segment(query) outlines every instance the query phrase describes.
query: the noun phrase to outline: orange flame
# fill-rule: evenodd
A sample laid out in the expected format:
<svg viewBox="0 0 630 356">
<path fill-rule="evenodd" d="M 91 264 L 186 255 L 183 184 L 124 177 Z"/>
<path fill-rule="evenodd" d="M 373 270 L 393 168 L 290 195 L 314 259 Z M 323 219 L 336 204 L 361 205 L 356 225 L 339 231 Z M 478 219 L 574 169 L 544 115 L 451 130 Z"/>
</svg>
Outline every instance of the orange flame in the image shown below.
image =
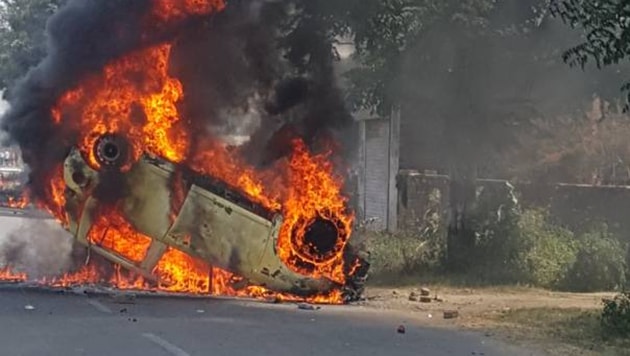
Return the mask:
<svg viewBox="0 0 630 356">
<path fill-rule="evenodd" d="M 302 141 L 295 139 L 291 160 L 263 172 L 250 166 L 219 142 L 210 139 L 197 143 L 196 148 L 190 145 L 190 132 L 176 105 L 184 99 L 184 88 L 181 82 L 168 74 L 172 44 L 164 43 L 159 45 L 138 50 L 113 61 L 106 65 L 101 72 L 85 77 L 77 87 L 61 96 L 51 112 L 52 120 L 57 124 L 77 130 L 80 138 L 79 147 L 89 164 L 97 170 L 100 166 L 93 149 L 98 138 L 105 134 L 123 134 L 132 145 L 127 168 L 145 152 L 159 156 L 176 163 L 186 162 L 196 172 L 213 176 L 244 192 L 250 198 L 271 210 L 281 212 L 285 219 L 278 241 L 278 255 L 294 271 L 318 277 L 324 277 L 340 284 L 345 282 L 343 250 L 351 231 L 353 216 L 346 210 L 347 202 L 342 193 L 343 178 L 333 174 L 333 167 L 329 160 L 330 152 L 313 156 Z M 300 300 L 294 296 L 277 294 L 260 287 L 247 286 L 237 290 L 234 285 L 239 278 L 228 272 L 213 268 L 175 249 L 169 249 L 155 267 L 154 274 L 159 278 L 159 287 L 153 287 L 140 277 L 128 275 L 118 269 L 108 281 L 122 289 L 156 289 L 174 292 L 209 293 L 236 296 L 272 297 L 281 300 Z M 136 262 L 142 260 L 152 240 L 136 231 L 116 211 L 107 211 L 98 216 L 89 234 L 89 240 Z M 200 15 L 222 10 L 226 4 L 221 0 L 155 0 L 152 15 L 158 22 L 177 21 L 192 15 Z M 325 219 L 338 228 L 337 243 L 327 257 L 320 260 L 312 258 L 304 252 L 308 247 L 304 237 L 308 228 L 317 219 Z M 60 168 L 52 179 L 45 208 L 66 224 L 63 174 Z M 94 281 L 103 279 L 96 268 L 87 266 L 78 273 L 61 278 L 61 285 L 74 281 Z M 342 291 L 336 290 L 329 294 L 310 298 L 314 302 L 342 302 Z M 19 279 L 26 279 L 25 275 L 18 275 Z"/>
</svg>

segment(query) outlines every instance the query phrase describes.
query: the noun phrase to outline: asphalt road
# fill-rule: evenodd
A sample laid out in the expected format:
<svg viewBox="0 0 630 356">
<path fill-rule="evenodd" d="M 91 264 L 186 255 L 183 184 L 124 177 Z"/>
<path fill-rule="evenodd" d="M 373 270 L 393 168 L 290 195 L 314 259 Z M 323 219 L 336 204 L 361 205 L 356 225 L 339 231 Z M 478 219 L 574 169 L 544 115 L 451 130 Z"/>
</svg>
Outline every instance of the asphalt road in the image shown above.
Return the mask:
<svg viewBox="0 0 630 356">
<path fill-rule="evenodd" d="M 149 355 L 153 356 L 220 355 L 292 355 L 480 355 L 530 355 L 534 353 L 505 346 L 482 335 L 465 333 L 446 329 L 431 329 L 405 316 L 356 306 L 325 306 L 318 310 L 302 310 L 291 304 L 281 305 L 255 302 L 213 299 L 189 299 L 146 297 L 138 297 L 130 304 L 120 304 L 120 300 L 107 296 L 85 296 L 0 288 L 0 355 Z M 401 323 L 406 329 L 406 334 L 399 334 L 396 330 Z"/>
</svg>

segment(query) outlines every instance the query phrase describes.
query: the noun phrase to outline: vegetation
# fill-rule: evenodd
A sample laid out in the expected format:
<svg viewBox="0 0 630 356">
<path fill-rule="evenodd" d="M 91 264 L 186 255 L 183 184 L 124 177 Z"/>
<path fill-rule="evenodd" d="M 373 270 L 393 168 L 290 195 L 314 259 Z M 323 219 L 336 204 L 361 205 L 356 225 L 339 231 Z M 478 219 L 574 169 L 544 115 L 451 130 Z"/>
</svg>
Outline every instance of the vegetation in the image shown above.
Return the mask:
<svg viewBox="0 0 630 356">
<path fill-rule="evenodd" d="M 448 267 L 449 260 L 445 259 L 445 229 L 422 230 L 416 234 L 404 233 L 392 235 L 372 233 L 367 237 L 366 249 L 371 253 L 373 279 L 380 283 L 388 281 L 392 283 L 410 279 L 432 281 L 436 279 L 469 285 L 523 285 L 578 292 L 622 290 L 626 285 L 626 245 L 610 233 L 605 225 L 597 226 L 586 233 L 578 234 L 552 223 L 547 212 L 541 209 L 521 209 L 514 187 L 507 185 L 503 191 L 478 189 L 471 217 L 472 228 L 475 232 L 475 242 L 461 261 L 464 265 L 458 270 L 466 272 L 453 272 Z M 424 222 L 424 226 L 435 226 L 435 216 L 429 215 L 433 222 Z"/>
<path fill-rule="evenodd" d="M 501 324 L 498 324 L 509 328 L 511 334 L 520 334 L 524 338 L 543 343 L 550 341 L 559 341 L 567 345 L 579 348 L 581 353 L 585 350 L 591 350 L 594 354 L 615 355 L 627 355 L 630 344 L 629 339 L 609 334 L 608 329 L 602 326 L 602 319 L 597 310 L 546 308 L 528 308 L 507 311 L 494 318 Z M 551 354 L 560 354 L 561 351 L 565 354 L 577 354 L 578 350 L 572 347 L 568 350 L 564 349 L 560 350 L 549 350 Z"/>
<path fill-rule="evenodd" d="M 597 231 L 589 232 L 579 237 L 578 242 L 579 248 L 575 262 L 571 267 L 564 283 L 564 288 L 574 291 L 583 292 L 618 290 L 622 289 L 626 284 L 626 246 L 608 233 L 605 227 Z"/>
<path fill-rule="evenodd" d="M 609 335 L 625 337 L 630 337 L 630 292 L 626 292 L 618 295 L 613 300 L 604 300 L 604 308 L 601 317 L 601 325 L 603 328 Z"/>
<path fill-rule="evenodd" d="M 45 55 L 46 38 L 44 32 L 46 21 L 66 0 L 0 0 L 0 88 L 8 88 L 31 68 L 38 64 Z"/>
<path fill-rule="evenodd" d="M 630 8 L 625 1 L 613 0 L 596 1 L 554 0 L 551 7 L 553 12 L 571 26 L 582 32 L 583 42 L 565 52 L 563 58 L 571 65 L 584 67 L 593 62 L 599 68 L 617 64 L 628 59 L 630 55 L 630 24 L 627 20 L 630 15 Z M 630 88 L 630 83 L 626 83 L 622 88 L 627 92 Z M 627 96 L 630 100 L 630 91 Z"/>
</svg>

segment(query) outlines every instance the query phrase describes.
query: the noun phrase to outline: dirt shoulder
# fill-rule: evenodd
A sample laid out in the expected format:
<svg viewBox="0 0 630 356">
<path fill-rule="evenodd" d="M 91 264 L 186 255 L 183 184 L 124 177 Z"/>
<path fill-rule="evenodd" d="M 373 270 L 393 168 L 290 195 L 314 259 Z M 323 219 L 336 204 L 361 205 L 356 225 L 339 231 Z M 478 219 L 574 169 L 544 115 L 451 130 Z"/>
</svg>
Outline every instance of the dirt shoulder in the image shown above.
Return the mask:
<svg viewBox="0 0 630 356">
<path fill-rule="evenodd" d="M 596 293 L 584 294 L 551 292 L 543 290 L 526 288 L 490 288 L 470 289 L 435 286 L 429 286 L 431 302 L 423 303 L 417 300 L 421 293 L 420 288 L 369 288 L 366 293 L 367 299 L 365 305 L 370 308 L 413 312 L 416 319 L 425 320 L 428 326 L 458 328 L 483 332 L 488 336 L 520 346 L 539 350 L 554 355 L 626 355 L 630 355 L 630 340 L 608 340 L 600 333 L 598 316 L 602 306 L 602 299 L 612 297 L 614 293 Z M 457 311 L 457 317 L 452 319 L 444 319 L 444 311 L 449 312 Z"/>
</svg>

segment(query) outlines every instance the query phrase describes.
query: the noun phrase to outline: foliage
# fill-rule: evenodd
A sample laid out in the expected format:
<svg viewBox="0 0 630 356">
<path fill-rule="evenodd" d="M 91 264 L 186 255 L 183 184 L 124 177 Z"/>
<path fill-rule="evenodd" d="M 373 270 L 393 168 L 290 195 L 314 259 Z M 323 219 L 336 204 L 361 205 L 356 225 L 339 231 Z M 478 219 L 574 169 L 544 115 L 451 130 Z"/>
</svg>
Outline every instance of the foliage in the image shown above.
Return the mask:
<svg viewBox="0 0 630 356">
<path fill-rule="evenodd" d="M 549 223 L 547 213 L 540 210 L 529 210 L 524 212 L 519 221 L 519 237 L 524 240 L 526 246 L 524 256 L 527 280 L 537 286 L 556 289 L 565 278 L 571 266 L 575 263 L 578 246 L 571 231 L 562 228 Z"/>
<path fill-rule="evenodd" d="M 39 63 L 45 54 L 46 39 L 44 31 L 47 18 L 67 0 L 0 0 L 0 89 L 9 87 L 32 67 Z"/>
<path fill-rule="evenodd" d="M 496 193 L 478 196 L 475 215 L 477 238 L 474 249 L 471 253 L 471 269 L 482 276 L 490 284 L 516 283 L 529 284 L 545 287 L 553 287 L 563 280 L 568 270 L 575 260 L 577 251 L 577 245 L 571 232 L 563 228 L 550 224 L 546 211 L 537 209 L 521 210 L 513 187 L 507 184 L 507 199 Z"/>
<path fill-rule="evenodd" d="M 583 292 L 606 291 L 614 290 L 622 288 L 625 284 L 626 280 L 626 248 L 621 242 L 610 234 L 605 226 L 603 228 L 582 235 L 579 239 L 579 249 L 575 263 L 570 270 L 564 283 L 564 288 L 572 291 Z"/>
<path fill-rule="evenodd" d="M 360 229 L 354 239 L 359 240 L 366 240 L 363 249 L 369 252 L 371 265 L 370 272 L 372 279 L 381 280 L 399 276 L 407 276 L 416 275 L 422 271 L 428 272 L 440 269 L 444 260 L 445 246 L 445 235 L 441 213 L 441 198 L 439 190 L 434 190 L 429 195 L 425 212 L 417 232 L 401 232 L 394 234 L 369 232 L 365 229 Z"/>
<path fill-rule="evenodd" d="M 609 299 L 603 300 L 604 306 L 601 316 L 601 323 L 602 327 L 606 332 L 623 337 L 630 337 L 630 292 L 625 292 L 616 296 L 611 300 Z"/>
<path fill-rule="evenodd" d="M 373 234 L 368 238 L 367 249 L 369 252 L 370 271 L 371 279 L 375 280 L 390 279 L 395 279 L 401 276 L 407 276 L 426 269 L 427 265 L 431 264 L 428 260 L 431 251 L 427 247 L 427 241 L 420 237 L 407 234 L 391 234 L 382 233 L 378 234 Z"/>
<path fill-rule="evenodd" d="M 584 41 L 578 45 L 566 51 L 562 58 L 571 65 L 584 67 L 592 60 L 598 68 L 619 63 L 626 60 L 630 54 L 630 23 L 628 19 L 630 15 L 630 8 L 626 1 L 616 0 L 593 1 L 581 0 L 553 0 L 552 5 L 552 12 L 574 28 L 579 29 L 582 33 Z M 622 89 L 626 91 L 630 90 L 630 83 L 626 83 Z M 630 92 L 628 97 L 630 100 Z"/>
</svg>

